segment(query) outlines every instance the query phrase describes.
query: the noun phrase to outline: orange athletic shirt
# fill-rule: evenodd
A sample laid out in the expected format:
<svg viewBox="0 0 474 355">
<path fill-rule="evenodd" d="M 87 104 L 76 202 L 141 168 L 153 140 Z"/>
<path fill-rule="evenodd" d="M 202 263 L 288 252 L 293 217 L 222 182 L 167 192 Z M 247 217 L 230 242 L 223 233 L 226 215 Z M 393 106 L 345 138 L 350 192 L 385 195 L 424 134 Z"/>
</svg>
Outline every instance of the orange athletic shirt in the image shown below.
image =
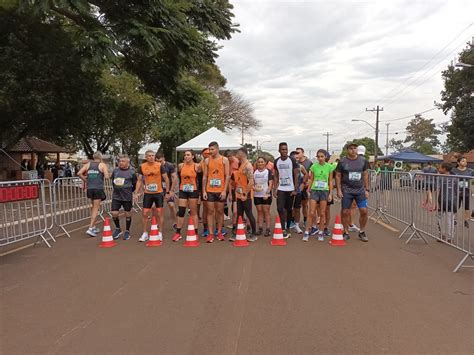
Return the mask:
<svg viewBox="0 0 474 355">
<path fill-rule="evenodd" d="M 178 188 L 182 191 L 192 192 L 197 191 L 197 174 L 194 163 L 190 165 L 190 164 L 183 163 L 180 173 L 180 188 Z"/>
<path fill-rule="evenodd" d="M 225 170 L 224 159 L 222 156 L 216 160 L 209 156 L 208 171 L 206 191 L 213 193 L 223 193 L 225 186 Z"/>
<path fill-rule="evenodd" d="M 159 162 L 155 162 L 151 164 L 145 161 L 140 167 L 139 173 L 144 176 L 144 192 L 148 194 L 157 194 L 163 192 L 162 181 L 162 174 L 164 173 L 164 169 Z"/>
<path fill-rule="evenodd" d="M 248 181 L 248 179 L 244 172 L 245 165 L 241 165 L 236 173 L 236 197 L 240 199 L 243 196 L 242 193 L 247 191 Z M 249 198 L 249 193 L 247 193 L 246 197 Z"/>
</svg>

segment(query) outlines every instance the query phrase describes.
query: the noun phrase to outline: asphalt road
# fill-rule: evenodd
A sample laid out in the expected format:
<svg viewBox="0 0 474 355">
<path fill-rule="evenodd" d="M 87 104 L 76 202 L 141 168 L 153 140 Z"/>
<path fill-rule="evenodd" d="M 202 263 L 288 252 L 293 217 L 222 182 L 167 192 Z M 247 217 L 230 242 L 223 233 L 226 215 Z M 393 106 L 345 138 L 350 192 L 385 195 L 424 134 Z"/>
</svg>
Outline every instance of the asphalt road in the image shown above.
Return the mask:
<svg viewBox="0 0 474 355">
<path fill-rule="evenodd" d="M 164 246 L 149 249 L 137 241 L 141 225 L 135 216 L 133 231 L 134 238 L 110 249 L 98 249 L 99 239 L 90 239 L 81 231 L 73 233 L 71 239 L 59 238 L 52 249 L 41 247 L 28 248 L 1 258 L 0 353 L 5 354 L 385 354 L 471 354 L 474 347 L 473 272 L 470 268 L 453 275 L 452 269 L 462 256 L 458 251 L 434 241 L 428 245 L 415 241 L 407 245 L 393 232 L 369 222 L 369 243 L 361 243 L 354 234 L 346 247 L 333 247 L 315 240 L 303 244 L 299 237 L 290 239 L 286 247 L 272 247 L 265 237 L 245 248 L 235 248 L 228 242 L 203 243 L 197 248 L 186 248 L 170 241 L 171 231 L 166 229 Z"/>
</svg>

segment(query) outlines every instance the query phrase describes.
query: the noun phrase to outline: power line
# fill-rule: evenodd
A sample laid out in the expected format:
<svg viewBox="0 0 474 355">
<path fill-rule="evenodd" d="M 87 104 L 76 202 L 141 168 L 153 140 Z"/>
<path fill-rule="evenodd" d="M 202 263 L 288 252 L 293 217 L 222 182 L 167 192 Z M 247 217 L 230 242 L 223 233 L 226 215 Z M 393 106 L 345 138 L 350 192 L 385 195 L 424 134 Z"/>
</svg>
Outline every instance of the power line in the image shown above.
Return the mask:
<svg viewBox="0 0 474 355">
<path fill-rule="evenodd" d="M 394 119 L 384 120 L 380 122 L 390 122 L 402 120 L 409 118 L 411 118 L 417 115 L 419 115 L 432 111 L 439 109 L 437 107 L 433 107 L 433 108 L 417 113 L 410 115 L 402 117 L 401 117 Z"/>
</svg>

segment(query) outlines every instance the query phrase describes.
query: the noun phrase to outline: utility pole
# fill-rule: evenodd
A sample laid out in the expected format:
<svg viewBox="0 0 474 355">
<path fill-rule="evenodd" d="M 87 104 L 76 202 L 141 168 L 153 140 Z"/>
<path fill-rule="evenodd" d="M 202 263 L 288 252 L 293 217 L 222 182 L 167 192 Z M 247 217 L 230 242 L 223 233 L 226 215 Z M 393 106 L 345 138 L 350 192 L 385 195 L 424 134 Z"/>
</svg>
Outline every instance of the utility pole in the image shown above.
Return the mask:
<svg viewBox="0 0 474 355">
<path fill-rule="evenodd" d="M 329 132 L 326 133 L 322 135 L 325 136 L 326 136 L 327 140 L 327 147 L 326 151 L 329 152 L 329 137 L 333 135 L 334 134 L 330 134 Z"/>
<path fill-rule="evenodd" d="M 376 112 L 376 120 L 375 135 L 375 139 L 374 158 L 374 164 L 376 163 L 378 155 L 378 145 L 379 125 L 379 112 L 383 111 L 383 108 L 380 108 L 378 104 L 377 107 L 373 109 L 370 109 L 370 110 L 366 108 L 366 111 L 371 112 Z"/>
<path fill-rule="evenodd" d="M 386 146 L 385 153 L 386 157 L 388 155 L 389 143 L 389 127 L 390 123 L 386 123 L 387 128 L 386 137 Z"/>
</svg>

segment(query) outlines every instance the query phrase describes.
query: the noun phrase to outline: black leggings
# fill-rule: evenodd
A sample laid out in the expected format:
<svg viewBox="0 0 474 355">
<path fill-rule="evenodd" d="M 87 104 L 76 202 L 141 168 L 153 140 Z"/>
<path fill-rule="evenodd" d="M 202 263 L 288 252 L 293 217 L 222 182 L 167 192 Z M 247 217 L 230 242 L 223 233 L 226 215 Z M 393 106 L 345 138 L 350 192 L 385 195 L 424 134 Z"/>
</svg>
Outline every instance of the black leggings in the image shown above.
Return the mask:
<svg viewBox="0 0 474 355">
<path fill-rule="evenodd" d="M 256 223 L 252 210 L 252 200 L 248 199 L 244 201 L 237 199 L 237 215 L 238 217 L 242 216 L 243 219 L 243 216 L 244 212 L 250 222 L 250 224 L 252 229 L 252 233 L 255 234 L 256 232 Z"/>
<path fill-rule="evenodd" d="M 281 223 L 283 229 L 289 229 L 290 223 L 292 219 L 292 210 L 295 197 L 291 195 L 292 191 L 281 191 L 277 190 L 277 210 L 280 217 Z"/>
</svg>

